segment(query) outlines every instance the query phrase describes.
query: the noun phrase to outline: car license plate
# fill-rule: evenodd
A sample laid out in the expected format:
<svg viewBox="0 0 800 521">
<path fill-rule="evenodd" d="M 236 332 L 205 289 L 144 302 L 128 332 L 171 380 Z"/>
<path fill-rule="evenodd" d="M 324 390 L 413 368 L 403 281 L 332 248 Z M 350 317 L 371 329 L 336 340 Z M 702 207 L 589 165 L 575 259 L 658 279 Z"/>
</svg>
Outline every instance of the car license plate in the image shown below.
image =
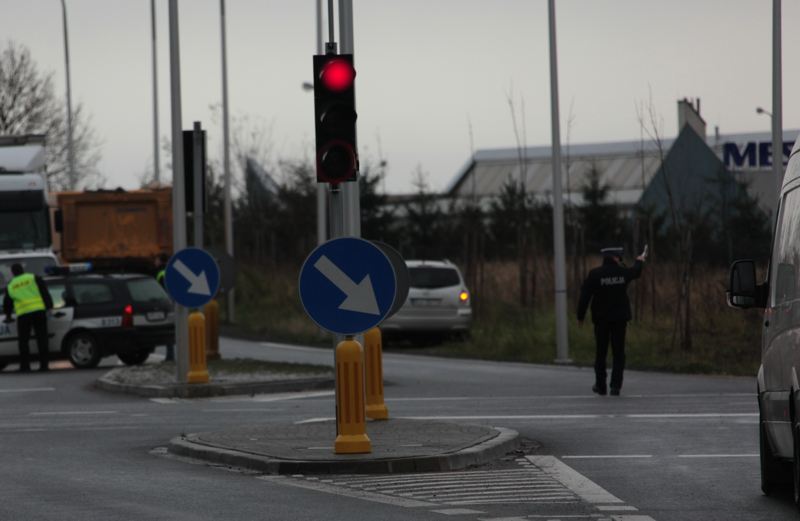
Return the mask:
<svg viewBox="0 0 800 521">
<path fill-rule="evenodd" d="M 101 319 L 101 327 L 116 327 L 121 326 L 122 322 L 121 317 L 105 317 Z"/>
<path fill-rule="evenodd" d="M 412 299 L 412 304 L 415 306 L 424 307 L 437 306 L 441 301 L 441 299 Z"/>
<path fill-rule="evenodd" d="M 147 320 L 150 321 L 158 321 L 163 320 L 167 317 L 166 316 L 165 312 L 161 311 L 156 311 L 152 312 L 148 312 L 146 315 Z"/>
</svg>

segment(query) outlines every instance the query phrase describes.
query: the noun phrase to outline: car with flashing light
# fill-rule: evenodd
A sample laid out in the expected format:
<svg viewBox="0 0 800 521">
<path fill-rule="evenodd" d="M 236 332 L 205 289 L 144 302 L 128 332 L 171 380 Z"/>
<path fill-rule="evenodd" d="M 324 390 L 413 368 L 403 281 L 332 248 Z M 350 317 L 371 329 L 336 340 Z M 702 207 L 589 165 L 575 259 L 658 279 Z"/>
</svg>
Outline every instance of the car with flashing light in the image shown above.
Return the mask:
<svg viewBox="0 0 800 521">
<path fill-rule="evenodd" d="M 472 320 L 471 296 L 460 270 L 455 264 L 448 260 L 406 260 L 410 282 L 408 297 L 400 309 L 380 325 L 381 330 L 388 338 L 405 337 L 412 337 L 429 341 L 438 341 L 446 337 L 459 336 L 463 337 L 468 334 Z"/>
<path fill-rule="evenodd" d="M 174 344 L 174 315 L 172 303 L 161 285 L 152 276 L 137 274 L 120 274 L 66 273 L 62 270 L 56 270 L 56 274 L 42 277 L 53 300 L 53 309 L 47 311 L 48 317 L 49 351 L 52 359 L 67 358 L 75 368 L 94 368 L 104 357 L 116 355 L 126 366 L 144 363 L 157 346 Z M 18 348 L 16 322 L 13 316 L 11 322 L 0 321 L 0 369 L 18 361 Z M 31 341 L 31 358 L 36 359 L 35 341 Z"/>
</svg>

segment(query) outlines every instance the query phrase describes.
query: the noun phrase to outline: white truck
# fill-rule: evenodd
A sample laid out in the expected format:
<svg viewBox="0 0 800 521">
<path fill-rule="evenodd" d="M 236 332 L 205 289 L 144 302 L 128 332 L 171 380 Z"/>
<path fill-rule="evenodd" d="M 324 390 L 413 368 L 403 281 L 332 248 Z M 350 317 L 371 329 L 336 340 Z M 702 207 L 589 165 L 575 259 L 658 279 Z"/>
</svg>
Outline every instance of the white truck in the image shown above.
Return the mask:
<svg viewBox="0 0 800 521">
<path fill-rule="evenodd" d="M 53 251 L 46 172 L 45 149 L 45 139 L 43 135 L 27 135 L 25 136 L 0 136 L 0 288 L 4 288 L 10 278 L 10 266 L 14 263 L 21 263 L 27 271 L 40 275 L 44 274 L 47 267 L 59 264 Z"/>
</svg>

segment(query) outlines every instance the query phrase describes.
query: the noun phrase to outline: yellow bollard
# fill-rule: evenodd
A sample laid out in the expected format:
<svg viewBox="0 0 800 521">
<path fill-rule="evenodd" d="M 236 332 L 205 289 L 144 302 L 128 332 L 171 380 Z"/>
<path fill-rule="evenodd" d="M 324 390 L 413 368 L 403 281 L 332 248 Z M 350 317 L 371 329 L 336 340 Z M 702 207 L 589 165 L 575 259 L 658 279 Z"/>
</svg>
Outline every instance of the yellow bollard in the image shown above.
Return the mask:
<svg viewBox="0 0 800 521">
<path fill-rule="evenodd" d="M 204 306 L 203 312 L 206 322 L 206 357 L 208 361 L 220 359 L 219 344 L 219 304 L 214 298 Z"/>
<path fill-rule="evenodd" d="M 382 342 L 380 329 L 376 327 L 371 329 L 364 334 L 365 347 L 364 345 L 366 372 L 366 416 L 371 419 L 376 420 L 384 420 L 388 419 L 388 410 L 384 401 L 384 390 L 382 370 Z"/>
<path fill-rule="evenodd" d="M 188 316 L 189 334 L 189 371 L 187 377 L 188 383 L 208 383 L 209 379 L 206 362 L 206 346 L 205 319 L 202 313 L 195 311 Z"/>
<path fill-rule="evenodd" d="M 363 351 L 361 345 L 350 337 L 336 345 L 336 378 L 337 436 L 335 442 L 335 454 L 354 454 L 371 452 L 371 442 L 365 431 L 364 380 Z"/>
</svg>

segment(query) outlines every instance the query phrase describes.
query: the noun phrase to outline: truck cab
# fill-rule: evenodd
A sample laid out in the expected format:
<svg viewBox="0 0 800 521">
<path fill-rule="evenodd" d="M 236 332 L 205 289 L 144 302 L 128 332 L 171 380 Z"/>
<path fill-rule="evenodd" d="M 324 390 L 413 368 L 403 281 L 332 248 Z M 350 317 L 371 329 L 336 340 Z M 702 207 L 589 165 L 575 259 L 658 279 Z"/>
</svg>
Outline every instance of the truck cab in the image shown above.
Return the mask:
<svg viewBox="0 0 800 521">
<path fill-rule="evenodd" d="M 52 254 L 52 239 L 48 203 L 48 190 L 45 166 L 45 155 L 44 136 L 20 136 L 6 137 L 0 136 L 0 258 L 5 258 L 7 254 L 28 253 L 39 253 Z"/>
</svg>

